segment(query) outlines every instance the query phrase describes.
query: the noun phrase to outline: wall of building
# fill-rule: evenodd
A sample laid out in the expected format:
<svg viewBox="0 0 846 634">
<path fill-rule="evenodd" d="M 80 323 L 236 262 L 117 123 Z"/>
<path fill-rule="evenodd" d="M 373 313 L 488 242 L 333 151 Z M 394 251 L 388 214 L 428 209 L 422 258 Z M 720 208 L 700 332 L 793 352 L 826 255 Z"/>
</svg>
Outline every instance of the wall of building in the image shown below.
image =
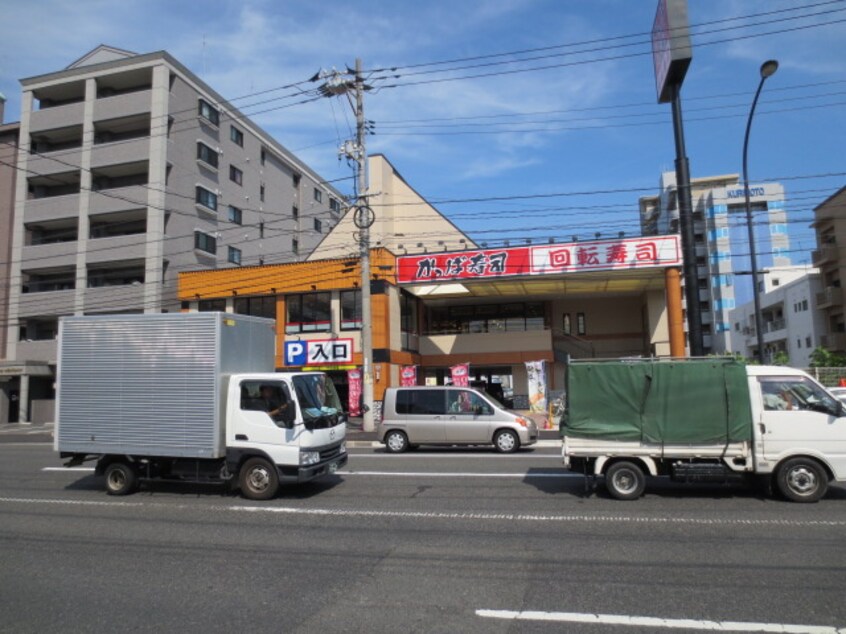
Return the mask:
<svg viewBox="0 0 846 634">
<path fill-rule="evenodd" d="M 9 332 L 6 321 L 8 314 L 10 271 L 10 265 L 12 258 L 12 238 L 14 219 L 15 187 L 17 176 L 16 168 L 19 125 L 15 124 L 0 125 L 0 321 L 0 359 L 7 358 L 7 348 L 6 343 Z"/>
</svg>

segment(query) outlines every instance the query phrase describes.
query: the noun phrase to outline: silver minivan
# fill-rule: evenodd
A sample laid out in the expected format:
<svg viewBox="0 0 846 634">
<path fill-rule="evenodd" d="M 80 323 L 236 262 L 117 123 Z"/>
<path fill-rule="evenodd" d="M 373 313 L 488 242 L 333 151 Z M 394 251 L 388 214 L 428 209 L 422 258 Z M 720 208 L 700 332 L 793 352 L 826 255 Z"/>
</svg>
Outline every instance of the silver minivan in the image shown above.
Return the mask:
<svg viewBox="0 0 846 634">
<path fill-rule="evenodd" d="M 377 427 L 378 438 L 389 452 L 398 453 L 422 444 L 443 445 L 475 445 L 492 444 L 498 452 L 509 453 L 537 442 L 538 430 L 534 421 L 507 410 L 491 396 L 471 388 L 439 386 L 435 387 L 421 387 L 388 387 L 384 396 L 382 418 Z"/>
</svg>

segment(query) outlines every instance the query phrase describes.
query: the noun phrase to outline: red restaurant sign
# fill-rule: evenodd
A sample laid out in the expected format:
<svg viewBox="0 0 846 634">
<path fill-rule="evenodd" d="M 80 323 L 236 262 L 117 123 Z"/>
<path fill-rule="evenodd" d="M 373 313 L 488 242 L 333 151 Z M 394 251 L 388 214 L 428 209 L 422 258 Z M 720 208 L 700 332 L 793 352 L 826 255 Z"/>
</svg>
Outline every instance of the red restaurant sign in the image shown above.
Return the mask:
<svg viewBox="0 0 846 634">
<path fill-rule="evenodd" d="M 679 235 L 569 243 L 497 249 L 471 250 L 456 252 L 402 256 L 398 258 L 398 283 L 415 283 L 452 280 L 486 279 L 511 276 L 544 275 L 610 270 L 618 270 L 678 266 L 682 263 Z"/>
</svg>

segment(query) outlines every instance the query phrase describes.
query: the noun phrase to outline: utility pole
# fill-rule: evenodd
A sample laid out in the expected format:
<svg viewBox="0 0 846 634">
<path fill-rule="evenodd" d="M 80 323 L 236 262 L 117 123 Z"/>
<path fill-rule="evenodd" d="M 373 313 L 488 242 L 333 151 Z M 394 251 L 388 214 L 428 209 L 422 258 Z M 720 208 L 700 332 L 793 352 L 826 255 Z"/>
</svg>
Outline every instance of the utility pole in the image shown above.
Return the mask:
<svg viewBox="0 0 846 634">
<path fill-rule="evenodd" d="M 370 274 L 370 228 L 376 218 L 368 203 L 368 182 L 366 144 L 367 122 L 364 115 L 364 91 L 371 89 L 363 80 L 361 58 L 356 58 L 353 81 L 341 79 L 341 73 L 334 71 L 326 75 L 331 79 L 318 88 L 324 96 L 336 96 L 344 94 L 354 93 L 354 101 L 349 101 L 356 115 L 356 138 L 354 142 L 345 142 L 339 152 L 356 163 L 357 196 L 354 205 L 354 223 L 359 230 L 358 235 L 361 276 L 361 341 L 362 365 L 363 427 L 364 431 L 375 431 L 373 411 L 374 405 L 372 323 Z M 318 73 L 312 80 L 318 79 L 324 73 Z M 348 68 L 345 74 L 349 76 Z"/>
</svg>

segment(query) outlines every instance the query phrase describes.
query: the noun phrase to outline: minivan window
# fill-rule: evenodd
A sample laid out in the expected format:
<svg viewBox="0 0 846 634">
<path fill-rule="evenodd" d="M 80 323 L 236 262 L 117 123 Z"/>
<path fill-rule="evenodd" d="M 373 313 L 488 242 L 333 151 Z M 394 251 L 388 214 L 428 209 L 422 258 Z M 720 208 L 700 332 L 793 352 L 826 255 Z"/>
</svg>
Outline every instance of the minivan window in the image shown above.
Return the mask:
<svg viewBox="0 0 846 634">
<path fill-rule="evenodd" d="M 448 392 L 448 409 L 450 413 L 473 414 L 480 414 L 489 415 L 493 414 L 493 408 L 481 397 L 477 393 L 466 390 L 452 390 Z"/>
<path fill-rule="evenodd" d="M 398 390 L 396 397 L 396 410 L 398 414 L 433 415 L 441 415 L 446 413 L 445 408 L 445 397 L 444 390 L 430 390 Z"/>
</svg>

